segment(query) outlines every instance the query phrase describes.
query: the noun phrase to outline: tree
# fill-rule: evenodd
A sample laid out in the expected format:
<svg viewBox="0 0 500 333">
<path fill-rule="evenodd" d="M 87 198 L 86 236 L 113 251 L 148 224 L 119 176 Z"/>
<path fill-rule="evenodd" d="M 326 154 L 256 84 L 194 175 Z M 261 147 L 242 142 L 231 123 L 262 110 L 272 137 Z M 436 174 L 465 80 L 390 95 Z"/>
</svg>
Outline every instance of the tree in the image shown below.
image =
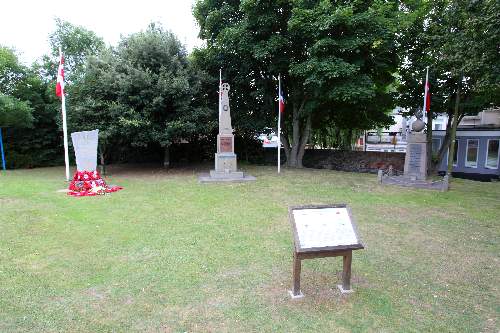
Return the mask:
<svg viewBox="0 0 500 333">
<path fill-rule="evenodd" d="M 399 101 L 400 105 L 407 108 L 416 108 L 422 104 L 423 94 L 423 81 L 426 66 L 430 66 L 431 98 L 431 118 L 439 113 L 446 113 L 449 118 L 444 141 L 435 159 L 434 168 L 438 166 L 449 148 L 449 157 L 453 157 L 455 135 L 454 129 L 466 114 L 476 114 L 488 106 L 500 104 L 500 64 L 498 60 L 498 50 L 500 31 L 500 4 L 495 0 L 475 1 L 439 0 L 441 1 L 407 1 L 403 7 L 408 19 L 400 37 L 400 51 L 403 61 L 399 70 L 400 80 L 399 90 L 400 94 Z M 429 137 L 432 129 L 428 129 Z M 452 163 L 448 162 L 450 169 Z"/>
<path fill-rule="evenodd" d="M 84 75 L 86 62 L 88 57 L 97 55 L 106 48 L 103 39 L 84 27 L 75 25 L 69 22 L 56 18 L 55 21 L 55 30 L 49 35 L 50 55 L 44 55 L 42 62 L 41 71 L 44 76 L 50 80 L 56 80 L 57 68 L 59 61 L 59 49 L 60 47 L 64 56 L 65 66 L 65 80 L 69 83 L 75 82 Z"/>
<path fill-rule="evenodd" d="M 62 143 L 55 118 L 57 118 L 58 111 L 53 103 L 54 95 L 48 84 L 40 79 L 36 70 L 25 66 L 18 62 L 18 58 L 14 51 L 0 46 L 0 94 L 5 95 L 4 104 L 12 105 L 11 109 L 21 112 L 18 116 L 22 123 L 28 124 L 26 117 L 32 117 L 32 129 L 28 130 L 21 126 L 10 127 L 5 134 L 8 150 L 10 167 L 28 167 L 53 165 L 60 160 L 60 149 Z M 26 113 L 29 108 L 30 116 Z M 7 99 L 11 102 L 6 103 Z"/>
<path fill-rule="evenodd" d="M 16 127 L 18 128 L 31 127 L 33 122 L 32 112 L 32 108 L 25 101 L 21 101 L 13 97 L 5 95 L 0 93 L 0 127 Z"/>
<path fill-rule="evenodd" d="M 169 165 L 169 147 L 173 142 L 195 136 L 199 132 L 206 109 L 193 104 L 193 94 L 198 88 L 198 80 L 189 67 L 185 49 L 174 35 L 157 24 L 151 24 L 146 30 L 123 38 L 116 49 L 109 49 L 98 56 L 89 58 L 85 74 L 80 84 L 75 85 L 73 99 L 75 107 L 68 115 L 71 125 L 83 129 L 100 128 L 100 147 L 102 163 L 111 145 L 126 144 L 138 147 L 157 145 L 163 149 L 165 166 Z"/>
<path fill-rule="evenodd" d="M 231 76 L 233 94 L 237 110 L 245 114 L 247 121 L 264 119 L 269 127 L 270 120 L 275 118 L 276 78 L 281 72 L 287 106 L 282 138 L 289 166 L 301 167 L 304 150 L 313 129 L 335 125 L 340 128 L 370 128 L 376 125 L 391 122 L 385 112 L 394 106 L 388 86 L 393 82 L 397 63 L 395 52 L 395 37 L 397 22 L 397 8 L 395 2 L 366 1 L 300 1 L 284 0 L 264 1 L 256 0 L 219 2 L 210 0 L 202 0 L 195 5 L 194 14 L 200 26 L 200 37 L 207 41 L 207 54 Z"/>
</svg>

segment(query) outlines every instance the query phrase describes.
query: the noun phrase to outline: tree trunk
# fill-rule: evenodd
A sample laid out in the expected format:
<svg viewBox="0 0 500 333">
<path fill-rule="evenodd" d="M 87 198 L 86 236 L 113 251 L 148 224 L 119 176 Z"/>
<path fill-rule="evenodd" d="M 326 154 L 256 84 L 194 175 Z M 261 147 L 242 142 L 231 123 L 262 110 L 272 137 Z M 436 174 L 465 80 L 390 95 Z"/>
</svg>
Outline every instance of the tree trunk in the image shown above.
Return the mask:
<svg viewBox="0 0 500 333">
<path fill-rule="evenodd" d="M 297 161 L 297 167 L 302 169 L 303 165 L 303 157 L 305 153 L 305 149 L 307 142 L 308 142 L 311 130 L 311 115 L 308 115 L 306 122 L 306 124 L 301 138 L 298 150 Z"/>
<path fill-rule="evenodd" d="M 293 112 L 292 117 L 293 115 L 292 124 L 292 134 L 291 151 L 289 160 L 287 160 L 287 165 L 291 167 L 298 167 L 297 162 L 297 155 L 299 146 L 300 132 L 300 123 L 299 110 L 295 104 L 293 106 Z"/>
<path fill-rule="evenodd" d="M 99 150 L 99 156 L 101 165 L 100 166 L 101 172 L 100 172 L 102 176 L 106 175 L 105 155 L 105 150 L 103 147 L 103 145 L 100 145 Z"/>
<path fill-rule="evenodd" d="M 446 128 L 446 132 L 438 152 L 436 161 L 431 164 L 431 166 L 432 172 L 436 172 L 441 164 L 442 161 L 445 155 L 449 148 L 451 133 L 452 119 L 451 115 L 448 119 Z"/>
<path fill-rule="evenodd" d="M 292 141 L 284 140 L 284 141 L 290 148 L 290 153 L 285 152 L 287 156 L 287 166 L 292 167 L 299 168 L 303 168 L 302 161 L 304 153 L 305 146 L 308 142 L 311 130 L 311 117 L 310 115 L 305 118 L 306 122 L 303 126 L 301 119 L 301 115 L 305 104 L 305 100 L 303 100 L 298 108 L 295 103 L 293 107 L 292 122 Z"/>
<path fill-rule="evenodd" d="M 453 165 L 454 152 L 455 148 L 456 135 L 456 131 L 458 124 L 459 111 L 460 91 L 460 87 L 462 79 L 461 75 L 458 83 L 455 103 L 453 120 L 453 124 L 451 132 L 451 140 L 448 159 L 447 175 L 448 175 L 451 181 L 451 177 Z"/>
<path fill-rule="evenodd" d="M 164 152 L 163 167 L 168 169 L 170 166 L 170 146 L 165 146 L 164 148 Z"/>
<path fill-rule="evenodd" d="M 290 145 L 288 141 L 286 133 L 283 133 L 282 131 L 281 138 L 281 142 L 283 145 L 284 150 L 286 159 L 286 161 L 288 161 L 290 160 L 291 150 Z"/>
<path fill-rule="evenodd" d="M 427 114 L 427 137 L 426 135 L 427 143 L 427 175 L 431 175 L 433 171 L 433 167 L 432 159 L 433 155 L 432 148 L 433 122 L 433 118 L 432 120 L 433 115 L 431 110 L 429 110 Z"/>
</svg>

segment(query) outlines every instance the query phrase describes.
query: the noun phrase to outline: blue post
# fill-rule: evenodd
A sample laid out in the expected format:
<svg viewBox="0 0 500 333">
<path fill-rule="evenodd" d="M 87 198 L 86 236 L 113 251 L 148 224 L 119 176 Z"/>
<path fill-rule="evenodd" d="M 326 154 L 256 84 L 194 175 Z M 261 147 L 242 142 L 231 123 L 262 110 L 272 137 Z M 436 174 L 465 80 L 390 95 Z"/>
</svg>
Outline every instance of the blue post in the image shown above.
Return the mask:
<svg viewBox="0 0 500 333">
<path fill-rule="evenodd" d="M 6 169 L 6 165 L 4 152 L 3 143 L 2 133 L 2 129 L 0 126 L 0 149 L 2 160 L 2 165 L 4 172 Z"/>
</svg>

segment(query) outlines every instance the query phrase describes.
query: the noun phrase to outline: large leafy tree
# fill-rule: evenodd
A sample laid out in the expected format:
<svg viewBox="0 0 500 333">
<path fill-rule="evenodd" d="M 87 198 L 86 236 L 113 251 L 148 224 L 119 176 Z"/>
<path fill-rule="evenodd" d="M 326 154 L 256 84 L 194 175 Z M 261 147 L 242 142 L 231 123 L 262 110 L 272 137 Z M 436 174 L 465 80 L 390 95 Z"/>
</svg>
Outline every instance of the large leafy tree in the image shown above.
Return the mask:
<svg viewBox="0 0 500 333">
<path fill-rule="evenodd" d="M 193 95 L 199 87 L 198 78 L 189 67 L 185 49 L 174 35 L 157 24 L 151 24 L 146 30 L 123 38 L 116 49 L 110 49 L 96 57 L 89 58 L 85 74 L 80 84 L 76 85 L 74 91 L 74 100 L 76 106 L 70 114 L 71 125 L 82 129 L 100 128 L 101 158 L 109 151 L 111 146 L 118 144 L 140 147 L 160 146 L 164 153 L 164 165 L 169 166 L 169 149 L 171 144 L 182 139 L 189 139 L 195 137 L 203 126 L 207 109 L 193 103 Z"/>
<path fill-rule="evenodd" d="M 430 67 L 431 99 L 431 111 L 428 132 L 429 140 L 432 135 L 432 117 L 445 112 L 449 117 L 445 139 L 433 166 L 438 166 L 445 153 L 450 149 L 449 156 L 453 156 L 454 129 L 463 117 L 468 114 L 475 114 L 487 107 L 500 104 L 500 63 L 498 59 L 498 46 L 500 42 L 500 3 L 494 0 L 474 1 L 452 0 L 424 1 L 406 1 L 402 6 L 403 11 L 407 13 L 407 19 L 400 40 L 400 53 L 403 61 L 399 70 L 400 80 L 399 90 L 400 94 L 399 104 L 409 109 L 414 109 L 422 105 L 424 79 L 426 66 Z"/>
<path fill-rule="evenodd" d="M 282 137 L 289 166 L 301 167 L 305 147 L 310 138 L 312 129 L 333 126 L 341 128 L 370 128 L 378 124 L 390 122 L 385 112 L 393 106 L 392 99 L 388 89 L 396 69 L 395 40 L 397 6 L 392 2 L 370 1 L 334 1 L 266 0 L 227 1 L 201 0 L 195 5 L 194 14 L 200 26 L 200 37 L 207 41 L 207 50 L 201 54 L 212 59 L 212 68 L 223 67 L 232 84 L 232 103 L 236 104 L 236 124 L 241 127 L 248 123 L 261 125 L 263 120 L 269 127 L 275 118 L 276 78 L 281 73 L 287 105 L 284 121 L 284 132 Z"/>
</svg>

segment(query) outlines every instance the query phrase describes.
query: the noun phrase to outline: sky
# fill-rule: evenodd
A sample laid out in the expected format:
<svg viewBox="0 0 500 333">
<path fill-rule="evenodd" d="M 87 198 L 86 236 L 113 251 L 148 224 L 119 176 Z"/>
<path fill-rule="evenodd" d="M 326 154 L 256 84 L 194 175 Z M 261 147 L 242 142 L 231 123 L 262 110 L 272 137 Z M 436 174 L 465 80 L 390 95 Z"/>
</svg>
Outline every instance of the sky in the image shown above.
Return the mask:
<svg viewBox="0 0 500 333">
<path fill-rule="evenodd" d="M 146 29 L 149 22 L 160 22 L 164 28 L 172 31 L 186 47 L 189 52 L 196 46 L 202 45 L 202 41 L 197 38 L 199 30 L 192 14 L 192 7 L 195 0 L 99 0 L 58 0 L 9 0 L 2 3 L 0 15 L 0 45 L 13 48 L 17 51 L 20 61 L 28 65 L 49 52 L 48 36 L 55 28 L 55 18 L 59 18 L 75 25 L 79 25 L 93 31 L 108 44 L 116 46 L 122 35 L 126 36 L 132 33 Z"/>
</svg>

